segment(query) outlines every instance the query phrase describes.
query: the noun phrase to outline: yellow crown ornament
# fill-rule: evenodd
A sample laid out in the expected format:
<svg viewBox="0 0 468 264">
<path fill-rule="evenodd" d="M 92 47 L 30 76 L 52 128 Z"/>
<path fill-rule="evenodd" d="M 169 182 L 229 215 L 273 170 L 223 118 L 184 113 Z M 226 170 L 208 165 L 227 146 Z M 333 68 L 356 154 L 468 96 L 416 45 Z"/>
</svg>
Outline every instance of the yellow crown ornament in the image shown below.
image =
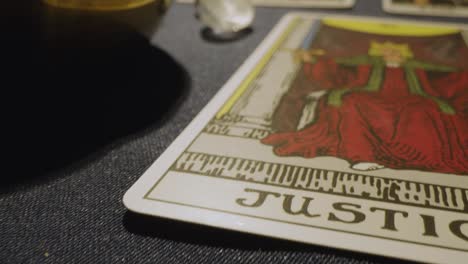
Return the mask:
<svg viewBox="0 0 468 264">
<path fill-rule="evenodd" d="M 397 52 L 405 59 L 414 57 L 413 56 L 413 54 L 411 50 L 408 45 L 409 44 L 398 44 L 386 41 L 387 42 L 381 43 L 380 43 L 376 41 L 371 41 L 370 46 L 369 52 L 368 52 L 370 56 L 384 56 L 388 51 L 392 51 Z"/>
</svg>

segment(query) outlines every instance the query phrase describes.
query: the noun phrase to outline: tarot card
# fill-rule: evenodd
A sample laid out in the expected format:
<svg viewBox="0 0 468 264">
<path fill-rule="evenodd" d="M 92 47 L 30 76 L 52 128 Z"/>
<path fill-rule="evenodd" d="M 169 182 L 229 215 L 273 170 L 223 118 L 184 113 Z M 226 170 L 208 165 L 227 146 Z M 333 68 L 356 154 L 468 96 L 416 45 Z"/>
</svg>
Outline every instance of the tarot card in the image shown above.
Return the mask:
<svg viewBox="0 0 468 264">
<path fill-rule="evenodd" d="M 468 256 L 468 27 L 463 25 L 356 17 L 295 13 L 284 17 L 245 63 L 165 152 L 126 193 L 124 202 L 129 211 L 290 240 L 411 260 L 438 263 L 465 263 Z"/>
<path fill-rule="evenodd" d="M 337 9 L 346 8 L 350 8 L 355 5 L 355 0 L 251 0 L 252 3 L 257 6 L 268 6 L 289 7 L 320 8 L 339 8 Z M 192 3 L 196 1 L 192 0 L 178 0 L 178 2 L 185 3 Z"/>
<path fill-rule="evenodd" d="M 391 13 L 395 13 L 417 15 L 442 16 L 451 16 L 468 17 L 468 0 L 383 0 L 383 6 L 384 10 Z"/>
</svg>

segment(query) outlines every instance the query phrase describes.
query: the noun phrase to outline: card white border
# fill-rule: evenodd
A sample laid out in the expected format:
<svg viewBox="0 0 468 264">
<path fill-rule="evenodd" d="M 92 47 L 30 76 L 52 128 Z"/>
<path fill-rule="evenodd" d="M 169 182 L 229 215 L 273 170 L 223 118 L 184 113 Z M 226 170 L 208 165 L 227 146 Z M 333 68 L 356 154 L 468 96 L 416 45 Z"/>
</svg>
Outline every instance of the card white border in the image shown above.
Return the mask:
<svg viewBox="0 0 468 264">
<path fill-rule="evenodd" d="M 347 16 L 321 13 L 297 12 L 285 15 L 255 50 L 213 98 L 163 153 L 125 194 L 123 200 L 124 205 L 133 212 L 161 217 L 220 228 L 306 243 L 360 252 L 397 258 L 435 263 L 446 263 L 448 254 L 459 261 L 451 263 L 465 263 L 468 254 L 454 250 L 433 248 L 429 251 L 427 246 L 350 234 L 308 227 L 304 227 L 265 220 L 254 220 L 250 217 L 204 209 L 147 200 L 143 197 L 169 169 L 173 163 L 192 142 L 235 91 L 239 85 L 257 64 L 283 32 L 289 23 L 298 16 L 302 17 L 319 19 L 324 16 L 359 20 L 366 19 L 393 22 L 446 26 L 454 26 L 467 29 L 466 25 L 454 23 L 435 23 L 415 20 L 387 19 L 365 16 Z M 320 243 L 313 243 L 304 238 L 305 234 L 315 237 L 321 237 Z M 413 252 L 424 250 L 429 254 L 420 255 L 416 259 Z M 357 240 L 367 245 L 365 252 Z M 283 237 L 286 232 L 289 237 Z M 222 223 L 218 220 L 222 218 Z"/>
</svg>

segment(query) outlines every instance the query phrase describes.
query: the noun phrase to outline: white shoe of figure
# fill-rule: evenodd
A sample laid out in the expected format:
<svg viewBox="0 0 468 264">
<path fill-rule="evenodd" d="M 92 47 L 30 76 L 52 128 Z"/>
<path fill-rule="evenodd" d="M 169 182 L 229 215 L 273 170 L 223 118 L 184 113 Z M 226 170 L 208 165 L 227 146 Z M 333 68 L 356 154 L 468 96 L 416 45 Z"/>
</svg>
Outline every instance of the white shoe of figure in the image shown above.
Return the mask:
<svg viewBox="0 0 468 264">
<path fill-rule="evenodd" d="M 376 163 L 368 162 L 358 162 L 360 163 L 353 164 L 351 167 L 352 169 L 362 171 L 371 171 L 385 168 L 385 166 Z"/>
</svg>

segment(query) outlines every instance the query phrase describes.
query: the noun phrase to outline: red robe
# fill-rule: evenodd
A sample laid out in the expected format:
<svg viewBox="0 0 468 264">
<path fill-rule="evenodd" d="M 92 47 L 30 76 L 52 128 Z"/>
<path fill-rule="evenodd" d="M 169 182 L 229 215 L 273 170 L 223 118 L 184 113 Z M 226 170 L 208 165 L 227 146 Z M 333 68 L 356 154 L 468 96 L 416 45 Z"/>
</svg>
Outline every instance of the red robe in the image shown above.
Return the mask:
<svg viewBox="0 0 468 264">
<path fill-rule="evenodd" d="M 301 130 L 297 131 L 274 133 L 263 139 L 262 143 L 274 146 L 274 152 L 280 156 L 300 156 L 308 158 L 319 156 L 332 156 L 342 158 L 352 163 L 365 162 L 373 162 L 395 169 L 411 169 L 458 174 L 468 174 L 468 72 L 437 73 L 429 74 L 420 68 L 415 70 L 420 85 L 428 97 L 410 93 L 404 69 L 399 67 L 395 68 L 385 67 L 380 89 L 371 92 L 354 89 L 363 85 L 367 82 L 372 66 L 367 64 L 352 68 L 338 65 L 331 60 L 323 60 L 313 65 L 303 65 L 305 73 L 313 84 L 329 90 L 346 88 L 352 90 L 343 96 L 341 106 L 329 105 L 326 94 L 319 100 L 317 108 L 318 117 L 310 124 Z M 443 113 L 434 98 L 444 100 L 455 110 L 454 114 Z"/>
</svg>

